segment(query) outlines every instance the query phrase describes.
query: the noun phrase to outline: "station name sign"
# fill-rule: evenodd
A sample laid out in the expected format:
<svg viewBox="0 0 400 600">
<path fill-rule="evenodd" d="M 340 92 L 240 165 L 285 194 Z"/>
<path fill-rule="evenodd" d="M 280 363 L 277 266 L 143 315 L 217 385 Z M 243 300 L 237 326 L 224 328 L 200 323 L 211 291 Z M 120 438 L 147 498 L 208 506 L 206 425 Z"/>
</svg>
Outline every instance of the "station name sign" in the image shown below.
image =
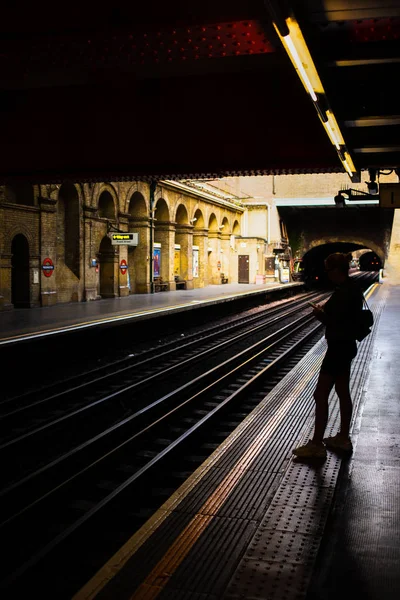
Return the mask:
<svg viewBox="0 0 400 600">
<path fill-rule="evenodd" d="M 113 233 L 111 236 L 112 245 L 122 245 L 137 246 L 138 244 L 138 233 Z"/>
</svg>

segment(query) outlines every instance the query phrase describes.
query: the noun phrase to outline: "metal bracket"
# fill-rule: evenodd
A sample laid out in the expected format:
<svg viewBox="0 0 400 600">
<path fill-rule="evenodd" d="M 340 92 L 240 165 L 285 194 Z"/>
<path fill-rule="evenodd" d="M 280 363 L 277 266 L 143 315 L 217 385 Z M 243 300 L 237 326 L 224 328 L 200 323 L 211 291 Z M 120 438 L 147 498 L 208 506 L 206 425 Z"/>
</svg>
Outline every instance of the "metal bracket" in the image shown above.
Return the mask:
<svg viewBox="0 0 400 600">
<path fill-rule="evenodd" d="M 107 222 L 107 234 L 111 232 L 120 233 L 126 233 L 126 232 L 115 227 L 108 221 Z"/>
<path fill-rule="evenodd" d="M 380 197 L 379 194 L 371 194 L 367 192 L 364 192 L 360 190 L 356 190 L 351 188 L 347 189 L 338 191 L 338 196 L 346 196 L 346 200 L 352 201 L 356 201 L 361 199 L 367 201 L 379 201 Z"/>
</svg>

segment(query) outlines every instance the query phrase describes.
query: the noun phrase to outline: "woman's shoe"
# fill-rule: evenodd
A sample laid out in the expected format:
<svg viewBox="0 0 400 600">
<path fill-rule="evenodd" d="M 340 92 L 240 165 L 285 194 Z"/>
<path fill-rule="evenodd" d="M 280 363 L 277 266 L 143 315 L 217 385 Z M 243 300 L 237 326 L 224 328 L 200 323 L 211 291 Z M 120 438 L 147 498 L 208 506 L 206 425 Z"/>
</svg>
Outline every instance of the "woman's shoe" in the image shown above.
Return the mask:
<svg viewBox="0 0 400 600">
<path fill-rule="evenodd" d="M 334 436 L 323 439 L 326 446 L 334 450 L 339 450 L 347 452 L 352 452 L 353 448 L 352 443 L 349 437 L 345 437 L 338 433 Z"/>
<path fill-rule="evenodd" d="M 326 449 L 323 443 L 318 444 L 309 439 L 306 445 L 295 448 L 292 452 L 296 457 L 303 458 L 326 458 L 327 454 Z"/>
</svg>

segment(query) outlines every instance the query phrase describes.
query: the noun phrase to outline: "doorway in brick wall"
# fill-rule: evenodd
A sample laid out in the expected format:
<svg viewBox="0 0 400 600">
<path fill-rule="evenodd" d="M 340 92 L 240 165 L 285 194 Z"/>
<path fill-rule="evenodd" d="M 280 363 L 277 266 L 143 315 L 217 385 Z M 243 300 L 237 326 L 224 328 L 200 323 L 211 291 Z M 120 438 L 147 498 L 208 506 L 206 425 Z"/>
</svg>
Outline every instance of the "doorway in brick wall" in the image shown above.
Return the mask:
<svg viewBox="0 0 400 600">
<path fill-rule="evenodd" d="M 238 283 L 249 283 L 249 255 L 239 255 L 238 258 Z"/>
<path fill-rule="evenodd" d="M 29 244 L 26 238 L 23 234 L 18 234 L 12 239 L 11 249 L 12 255 L 11 264 L 12 268 L 11 275 L 11 301 L 15 308 L 26 308 L 30 307 L 30 290 L 29 267 Z"/>
</svg>

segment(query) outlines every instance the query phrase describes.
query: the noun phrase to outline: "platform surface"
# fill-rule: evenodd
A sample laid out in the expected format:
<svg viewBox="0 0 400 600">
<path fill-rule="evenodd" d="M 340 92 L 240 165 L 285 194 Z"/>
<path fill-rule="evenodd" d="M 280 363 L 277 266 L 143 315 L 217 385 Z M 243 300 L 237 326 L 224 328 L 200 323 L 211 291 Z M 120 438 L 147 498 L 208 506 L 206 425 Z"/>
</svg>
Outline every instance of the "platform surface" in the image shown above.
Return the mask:
<svg viewBox="0 0 400 600">
<path fill-rule="evenodd" d="M 334 510 L 326 531 L 314 577 L 307 600 L 335 600 L 339 598 L 362 598 L 366 600 L 397 600 L 400 596 L 400 368 L 400 347 L 399 342 L 400 320 L 400 286 L 389 286 L 386 305 L 381 317 L 375 339 L 371 359 L 369 379 L 362 397 L 362 403 L 354 425 L 355 448 L 351 460 L 343 466 Z"/>
<path fill-rule="evenodd" d="M 264 293 L 269 291 L 294 287 L 302 287 L 302 283 L 295 282 L 286 284 L 272 282 L 265 284 L 233 284 L 215 285 L 189 290 L 181 290 L 162 292 L 151 294 L 139 294 L 110 299 L 104 299 L 88 302 L 59 304 L 49 307 L 22 309 L 0 312 L 0 342 L 9 338 L 29 334 L 79 326 L 94 326 L 109 319 L 123 318 L 130 319 L 134 318 L 138 319 L 146 317 L 151 313 L 163 313 L 172 311 L 187 310 L 196 305 L 225 302 L 236 297 Z"/>
<path fill-rule="evenodd" d="M 399 560 L 400 556 L 400 450 L 399 357 L 398 336 L 400 316 L 400 287 L 376 285 L 370 302 L 377 319 L 373 334 L 362 342 L 352 368 L 351 389 L 354 406 L 352 429 L 354 452 L 350 459 L 329 451 L 327 460 L 321 465 L 295 462 L 291 453 L 292 448 L 311 437 L 313 429 L 314 409 L 313 392 L 325 349 L 325 341 L 321 340 L 257 407 L 211 456 L 76 596 L 75 600 L 94 598 L 105 600 L 141 599 L 180 600 L 331 600 L 350 597 L 377 600 L 398 598 L 400 590 Z M 338 401 L 334 391 L 330 398 L 330 416 L 326 436 L 335 433 L 339 426 Z"/>
</svg>

